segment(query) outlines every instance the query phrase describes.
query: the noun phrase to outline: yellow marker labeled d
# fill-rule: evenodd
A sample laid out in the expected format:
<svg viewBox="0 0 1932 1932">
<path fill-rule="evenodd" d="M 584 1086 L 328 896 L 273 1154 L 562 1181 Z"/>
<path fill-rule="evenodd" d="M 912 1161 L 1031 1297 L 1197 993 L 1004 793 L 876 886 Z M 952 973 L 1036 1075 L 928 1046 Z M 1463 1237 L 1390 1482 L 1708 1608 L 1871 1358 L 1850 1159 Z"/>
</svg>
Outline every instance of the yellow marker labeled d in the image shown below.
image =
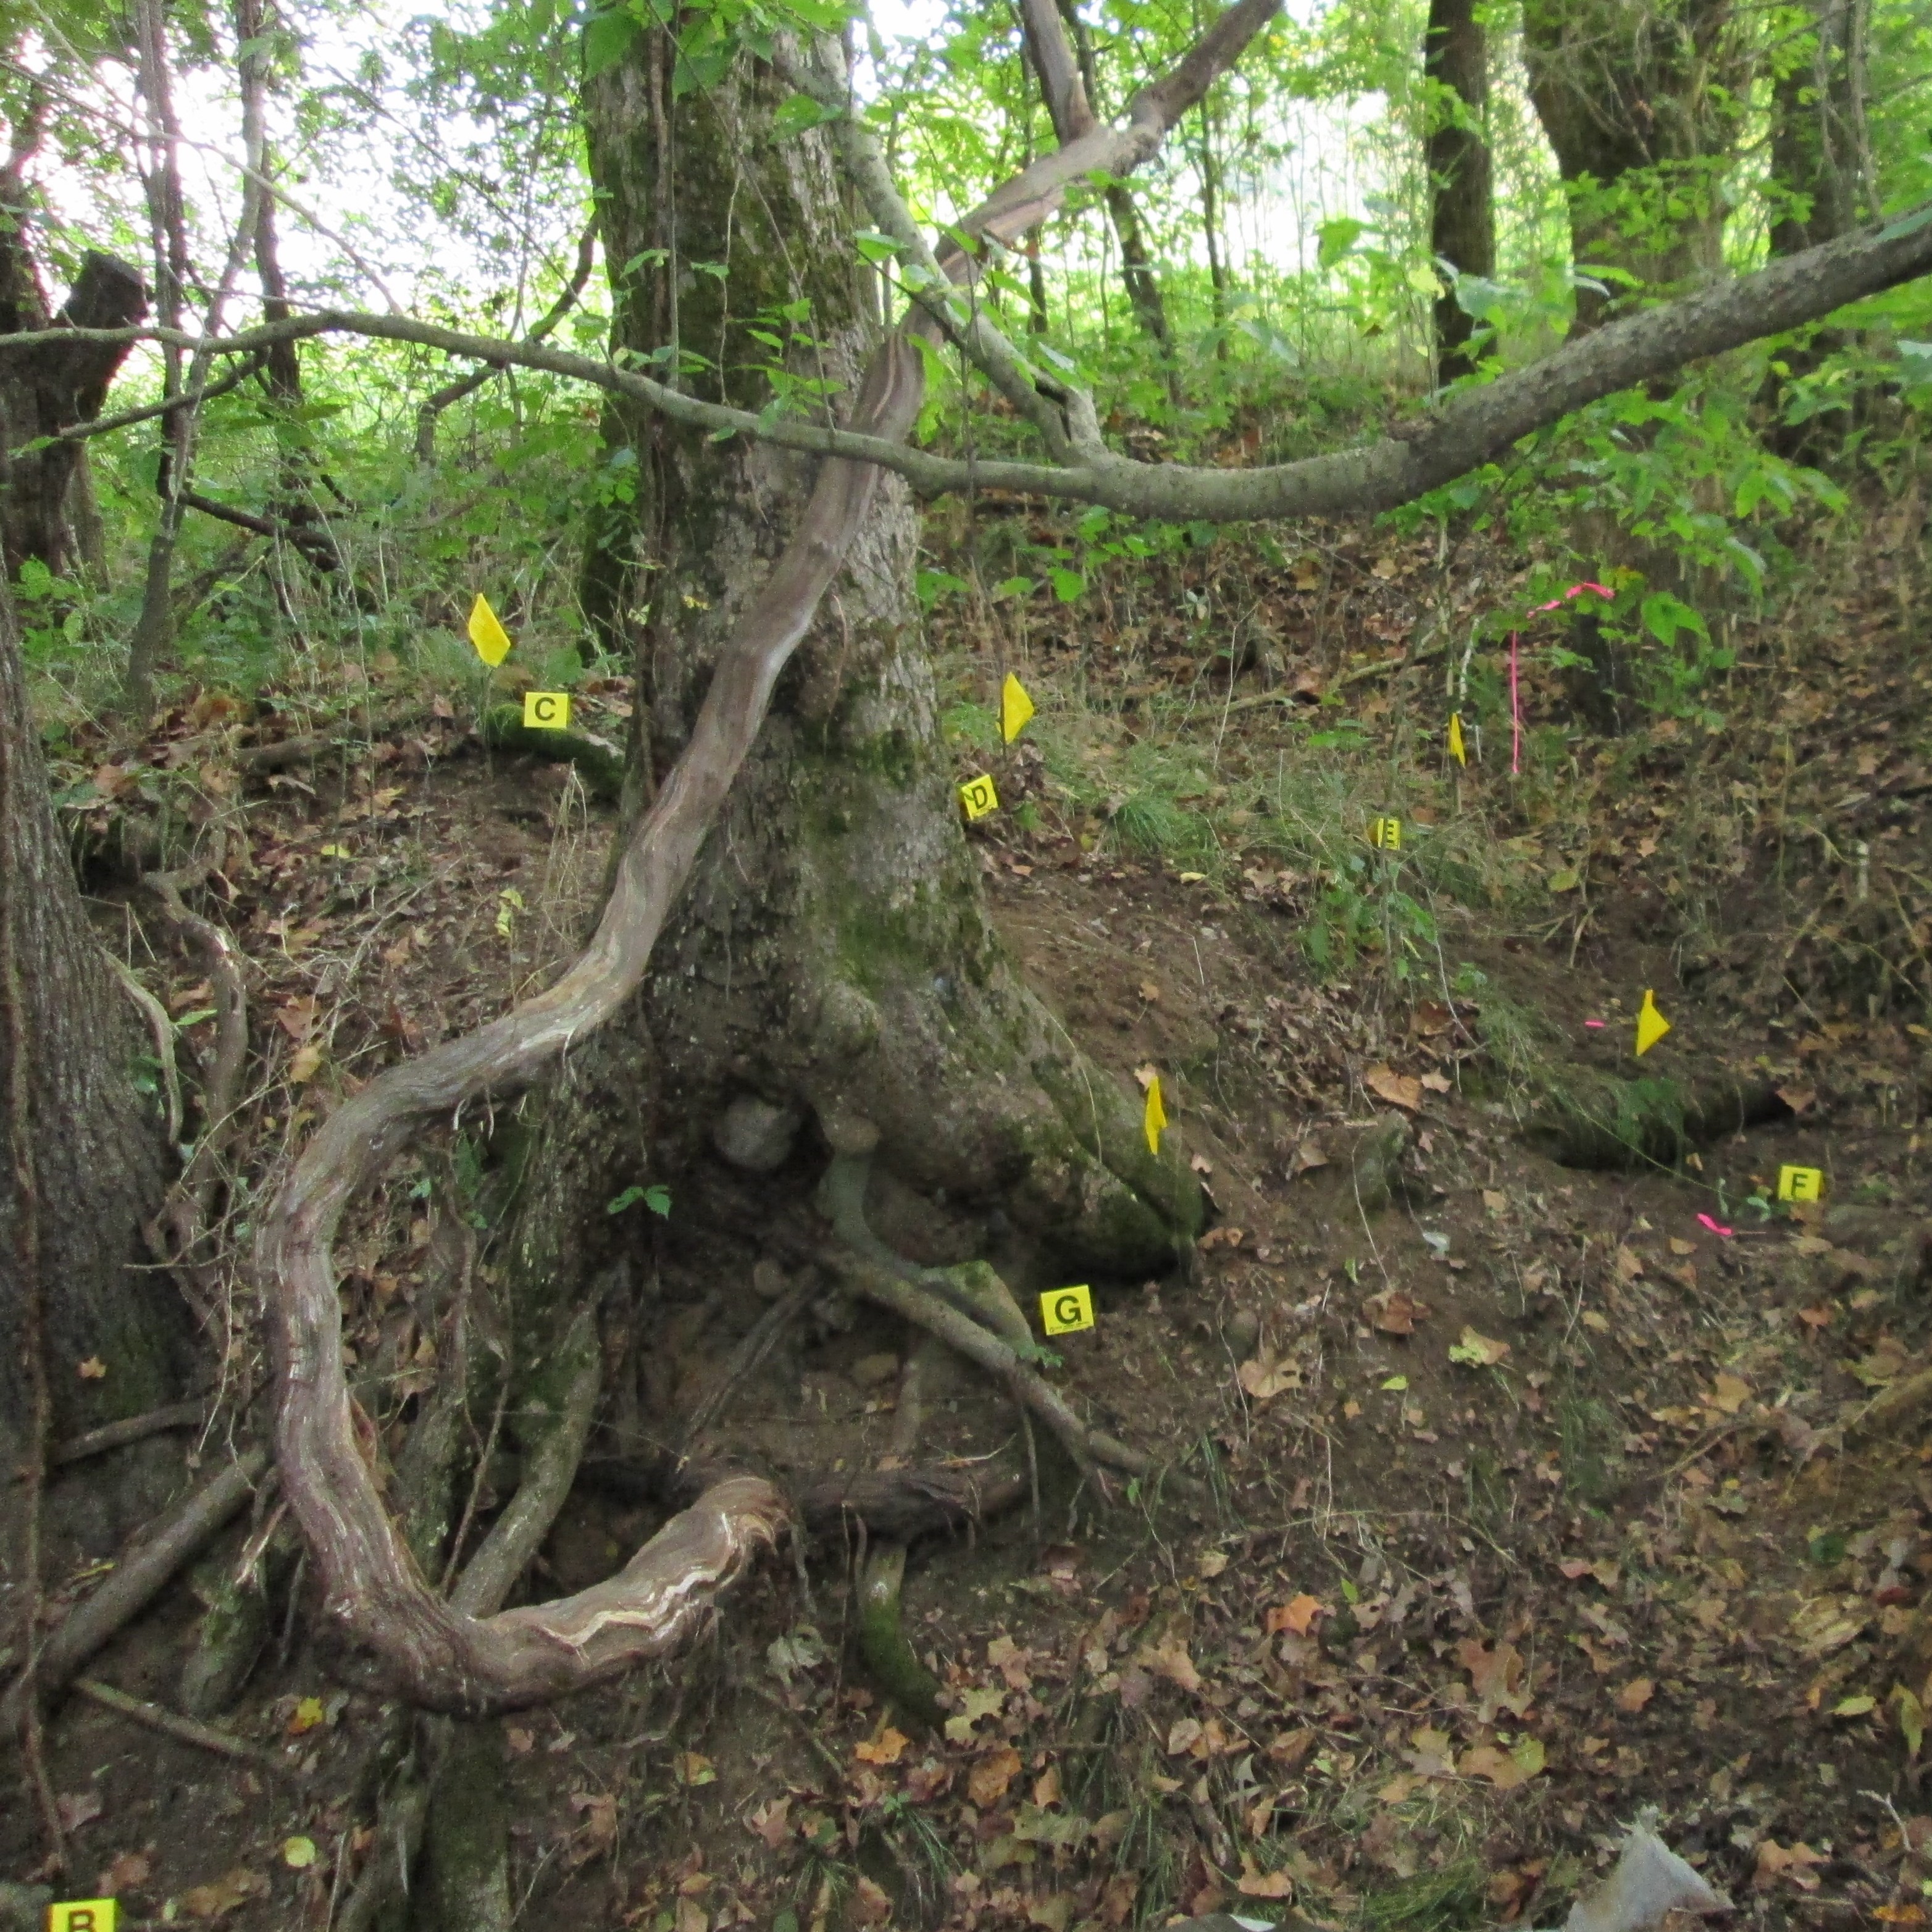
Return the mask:
<svg viewBox="0 0 1932 1932">
<path fill-rule="evenodd" d="M 1045 1334 L 1052 1336 L 1094 1328 L 1095 1322 L 1090 1286 L 1082 1285 L 1042 1292 L 1040 1299 L 1042 1324 Z"/>
<path fill-rule="evenodd" d="M 114 1932 L 117 1922 L 118 1901 L 112 1898 L 56 1903 L 48 1907 L 47 1932 Z"/>
<path fill-rule="evenodd" d="M 1453 712 L 1449 721 L 1447 741 L 1449 752 L 1460 766 L 1466 766 L 1467 757 L 1460 712 Z"/>
<path fill-rule="evenodd" d="M 479 592 L 476 595 L 468 621 L 468 636 L 484 664 L 494 668 L 500 665 L 512 647 L 512 640 L 485 597 Z"/>
<path fill-rule="evenodd" d="M 1012 743 L 1036 712 L 1033 700 L 1016 675 L 1009 672 L 1003 683 L 1000 704 L 1000 728 L 1004 742 Z"/>
<path fill-rule="evenodd" d="M 966 818 L 969 822 L 983 818 L 998 808 L 999 802 L 992 777 L 982 774 L 964 782 L 958 788 L 958 794 Z"/>
<path fill-rule="evenodd" d="M 1784 1164 L 1779 1169 L 1777 1195 L 1778 1200 L 1790 1202 L 1816 1202 L 1822 1197 L 1824 1183 L 1822 1171 L 1816 1168 Z"/>
<path fill-rule="evenodd" d="M 571 714 L 571 697 L 568 692 L 526 692 L 524 700 L 523 722 L 526 728 L 544 730 L 562 730 L 568 728 Z"/>
<path fill-rule="evenodd" d="M 1655 1006 L 1652 989 L 1646 988 L 1636 1023 L 1635 1052 L 1639 1057 L 1647 1052 L 1672 1030 L 1672 1024 Z"/>
<path fill-rule="evenodd" d="M 1160 1132 L 1168 1124 L 1162 1104 L 1160 1079 L 1156 1075 L 1148 1081 L 1144 1112 L 1143 1130 L 1151 1153 L 1159 1155 Z"/>
</svg>

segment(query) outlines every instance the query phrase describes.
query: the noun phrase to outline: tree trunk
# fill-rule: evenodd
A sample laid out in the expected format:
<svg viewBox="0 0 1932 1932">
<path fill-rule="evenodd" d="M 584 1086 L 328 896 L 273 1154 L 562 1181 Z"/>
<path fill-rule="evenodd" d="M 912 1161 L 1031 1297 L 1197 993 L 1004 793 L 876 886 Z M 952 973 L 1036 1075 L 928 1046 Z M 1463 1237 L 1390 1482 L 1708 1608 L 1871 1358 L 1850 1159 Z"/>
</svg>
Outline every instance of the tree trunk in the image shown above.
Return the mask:
<svg viewBox="0 0 1932 1932">
<path fill-rule="evenodd" d="M 783 1158 L 787 1124 L 814 1119 L 824 1143 L 847 1149 L 878 1136 L 877 1168 L 924 1195 L 993 1204 L 1088 1264 L 1132 1272 L 1160 1265 L 1198 1226 L 1199 1194 L 1172 1138 L 1156 1159 L 1141 1138 L 1138 1102 L 1083 1057 L 1019 980 L 985 915 L 976 856 L 964 836 L 910 586 L 916 530 L 910 500 L 896 481 L 883 487 L 871 523 L 776 693 L 766 726 L 653 958 L 646 1001 L 658 1088 L 677 1101 L 652 1171 L 698 1158 L 716 1132 L 745 1166 Z M 802 301 L 811 311 L 788 367 L 848 389 L 880 328 L 873 280 L 856 260 L 828 148 L 816 133 L 778 141 L 770 118 L 788 91 L 762 65 L 745 62 L 714 88 L 671 98 L 666 53 L 650 34 L 586 88 L 586 124 L 609 262 L 622 266 L 657 247 L 674 220 L 673 260 L 618 284 L 613 349 L 650 356 L 674 341 L 695 389 L 756 409 L 771 391 L 752 326 Z M 682 748 L 719 642 L 768 569 L 802 504 L 812 466 L 772 447 L 715 443 L 658 419 L 627 424 L 638 484 L 627 511 L 636 566 L 614 570 L 608 541 L 601 571 L 608 608 L 627 614 L 640 686 L 630 782 L 634 799 L 646 796 Z M 756 1154 L 732 1138 L 749 1108 L 773 1130 Z M 690 272 L 694 262 L 726 263 L 727 278 Z"/>
<path fill-rule="evenodd" d="M 137 1268 L 142 1224 L 158 1208 L 163 1188 L 163 1131 L 154 1105 L 137 1090 L 138 1059 L 152 1050 L 88 926 L 55 815 L 25 685 L 11 602 L 0 590 L 0 890 L 18 974 L 19 1005 L 7 998 L 0 1052 L 21 1042 L 31 1196 L 23 1202 L 14 1108 L 0 1114 L 10 1157 L 0 1163 L 0 1466 L 11 1470 L 28 1430 L 29 1378 L 23 1354 L 34 1287 L 21 1252 L 24 1204 L 37 1259 L 43 1346 L 58 1435 L 157 1406 L 179 1394 L 185 1361 L 186 1312 L 166 1278 Z M 11 1065 L 0 1090 L 13 1094 Z"/>
<path fill-rule="evenodd" d="M 1595 266 L 1619 272 L 1608 296 L 1582 286 L 1576 290 L 1576 330 L 1586 331 L 1638 300 L 1671 292 L 1718 271 L 1726 206 L 1721 196 L 1721 169 L 1731 150 L 1748 89 L 1748 65 L 1732 0 L 1525 0 L 1524 54 L 1533 105 L 1556 155 L 1568 202 L 1573 261 L 1580 273 Z M 1680 213 L 1665 214 L 1661 203 L 1666 194 Z"/>
<path fill-rule="evenodd" d="M 26 445 L 98 415 L 114 375 L 128 352 L 126 345 L 78 343 L 46 345 L 0 359 L 0 544 L 10 579 L 31 558 L 60 576 L 68 566 L 73 540 L 68 505 L 82 446 L 74 441 L 53 441 L 25 454 L 17 454 Z M 146 315 L 146 294 L 136 271 L 112 257 L 90 250 L 66 302 L 51 325 L 109 329 L 137 322 Z M 0 240 L 0 333 L 22 332 L 50 326 L 18 230 Z"/>
<path fill-rule="evenodd" d="M 1132 194 L 1124 182 L 1112 182 L 1105 190 L 1105 201 L 1120 248 L 1123 280 L 1139 328 L 1166 358 L 1172 351 L 1171 333 L 1162 295 Z M 1072 39 L 1087 102 L 1097 112 L 1099 100 L 1097 67 L 1090 32 L 1078 10 L 1078 0 L 1056 0 L 1057 8 Z M 1069 130 L 1056 123 L 1056 135 L 1063 142 L 1069 138 Z M 1048 98 L 1049 112 L 1054 105 Z"/>
<path fill-rule="evenodd" d="M 1859 218 L 1867 153 L 1864 86 L 1869 0 L 1810 0 L 1811 26 L 1777 56 L 1772 97 L 1769 172 L 1775 214 L 1768 238 L 1773 256 L 1791 256 L 1846 234 Z M 1790 385 L 1814 371 L 1844 344 L 1843 332 L 1821 329 L 1780 353 L 1766 380 L 1761 400 L 1774 419 L 1766 440 L 1778 452 L 1792 460 L 1809 460 L 1851 426 L 1846 409 L 1825 410 L 1792 423 L 1783 420 Z"/>
<path fill-rule="evenodd" d="M 1495 273 L 1495 232 L 1491 158 L 1485 132 L 1488 100 L 1487 56 L 1484 31 L 1476 15 L 1475 0 L 1431 0 L 1424 46 L 1428 126 L 1426 156 L 1431 185 L 1431 242 L 1433 255 L 1462 274 L 1488 279 Z M 1432 312 L 1438 382 L 1447 384 L 1474 373 L 1474 362 L 1467 349 L 1476 321 L 1450 287 L 1436 298 Z"/>
</svg>

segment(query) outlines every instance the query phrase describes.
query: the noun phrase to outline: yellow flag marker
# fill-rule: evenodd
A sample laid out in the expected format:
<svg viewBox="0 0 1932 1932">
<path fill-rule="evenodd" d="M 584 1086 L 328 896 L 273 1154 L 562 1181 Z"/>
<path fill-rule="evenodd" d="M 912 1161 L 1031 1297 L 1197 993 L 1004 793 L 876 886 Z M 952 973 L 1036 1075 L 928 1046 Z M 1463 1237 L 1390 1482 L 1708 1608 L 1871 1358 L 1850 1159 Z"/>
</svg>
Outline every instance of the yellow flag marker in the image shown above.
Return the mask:
<svg viewBox="0 0 1932 1932">
<path fill-rule="evenodd" d="M 569 693 L 531 691 L 524 694 L 523 722 L 526 729 L 563 730 L 569 727 L 572 701 Z"/>
<path fill-rule="evenodd" d="M 1090 1328 L 1096 1325 L 1090 1286 L 1082 1285 L 1042 1292 L 1040 1298 L 1042 1323 L 1045 1333 L 1050 1336 Z"/>
<path fill-rule="evenodd" d="M 1460 766 L 1466 766 L 1467 758 L 1460 712 L 1453 712 L 1450 718 L 1448 733 L 1448 748 L 1450 754 Z"/>
<path fill-rule="evenodd" d="M 1009 672 L 1002 686 L 1000 704 L 1000 728 L 1004 742 L 1011 743 L 1035 713 L 1035 706 L 1030 696 L 1016 675 Z"/>
<path fill-rule="evenodd" d="M 1646 1053 L 1672 1030 L 1672 1024 L 1654 1006 L 1653 991 L 1646 988 L 1636 1024 L 1635 1052 L 1639 1057 Z"/>
<path fill-rule="evenodd" d="M 56 1903 L 47 1907 L 49 1932 L 114 1932 L 117 1921 L 117 1902 L 114 1898 Z"/>
<path fill-rule="evenodd" d="M 1379 849 L 1396 851 L 1400 849 L 1402 840 L 1402 820 L 1396 817 L 1379 817 L 1371 821 L 1368 835 L 1370 844 Z"/>
<path fill-rule="evenodd" d="M 1819 1168 L 1785 1164 L 1780 1168 L 1777 1196 L 1780 1201 L 1814 1202 L 1820 1198 L 1823 1191 L 1823 1175 Z"/>
<path fill-rule="evenodd" d="M 966 817 L 969 821 L 976 820 L 998 808 L 998 801 L 992 777 L 982 775 L 964 782 L 957 788 Z"/>
<path fill-rule="evenodd" d="M 479 592 L 476 597 L 468 622 L 468 634 L 477 652 L 485 664 L 494 668 L 501 664 L 512 647 L 512 640 L 488 600 Z"/>
<path fill-rule="evenodd" d="M 1144 1132 L 1151 1153 L 1159 1155 L 1160 1132 L 1168 1124 L 1162 1105 L 1160 1080 L 1157 1076 L 1148 1080 L 1144 1113 Z"/>
</svg>

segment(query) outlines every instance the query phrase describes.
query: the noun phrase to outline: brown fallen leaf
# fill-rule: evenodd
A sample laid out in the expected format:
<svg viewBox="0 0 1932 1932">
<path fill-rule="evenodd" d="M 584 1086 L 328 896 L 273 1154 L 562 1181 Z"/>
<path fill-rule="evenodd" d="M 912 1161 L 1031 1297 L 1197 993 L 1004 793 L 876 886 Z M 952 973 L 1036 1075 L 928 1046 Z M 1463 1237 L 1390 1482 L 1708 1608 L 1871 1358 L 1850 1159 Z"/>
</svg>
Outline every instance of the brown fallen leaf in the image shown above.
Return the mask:
<svg viewBox="0 0 1932 1932">
<path fill-rule="evenodd" d="M 267 1896 L 271 1888 L 266 1876 L 238 1866 L 213 1882 L 188 1888 L 180 1895 L 180 1908 L 192 1918 L 214 1919 L 241 1908 L 252 1898 Z"/>
<path fill-rule="evenodd" d="M 1259 1870 L 1252 1855 L 1245 1850 L 1241 1853 L 1242 1874 L 1237 1883 L 1237 1888 L 1244 1896 L 1260 1898 L 1277 1899 L 1291 1897 L 1294 1889 L 1294 1877 L 1285 1869 L 1265 1873 Z"/>
<path fill-rule="evenodd" d="M 1736 1414 L 1753 1393 L 1750 1384 L 1731 1372 L 1720 1371 L 1714 1376 L 1712 1391 L 1706 1399 L 1712 1406 L 1727 1414 Z"/>
<path fill-rule="evenodd" d="M 1417 1321 L 1426 1318 L 1430 1311 L 1426 1305 L 1404 1292 L 1391 1288 L 1367 1298 L 1363 1306 L 1372 1327 L 1381 1333 L 1405 1336 L 1412 1333 Z"/>
<path fill-rule="evenodd" d="M 97 1878 L 94 1888 L 98 1897 L 114 1896 L 146 1888 L 152 1873 L 152 1852 L 148 1850 L 119 1853 Z"/>
<path fill-rule="evenodd" d="M 1313 1596 L 1304 1592 L 1295 1596 L 1287 1605 L 1270 1607 L 1265 1618 L 1265 1632 L 1270 1636 L 1284 1631 L 1298 1636 L 1306 1636 L 1317 1617 L 1330 1614 L 1327 1606 Z"/>
<path fill-rule="evenodd" d="M 766 1801 L 751 1813 L 747 1821 L 748 1827 L 772 1852 L 780 1851 L 790 1840 L 793 1828 L 790 1818 L 790 1798 L 788 1795 Z"/>
<path fill-rule="evenodd" d="M 1530 1774 L 1510 1754 L 1494 1746 L 1485 1745 L 1473 1748 L 1465 1753 L 1457 1763 L 1457 1773 L 1465 1778 L 1480 1778 L 1489 1780 L 1498 1790 L 1511 1790 L 1527 1781 Z"/>
<path fill-rule="evenodd" d="M 855 1884 L 849 1907 L 854 1918 L 862 1924 L 884 1924 L 892 1917 L 892 1898 L 877 1882 L 862 1874 Z"/>
<path fill-rule="evenodd" d="M 56 1805 L 62 1831 L 70 1834 L 102 1816 L 104 1805 L 98 1790 L 91 1788 L 77 1793 L 58 1793 Z"/>
<path fill-rule="evenodd" d="M 880 1731 L 876 1737 L 860 1742 L 854 1748 L 854 1756 L 860 1762 L 884 1766 L 897 1763 L 910 1741 L 906 1735 L 890 1726 Z"/>
<path fill-rule="evenodd" d="M 1653 1681 L 1647 1678 L 1640 1677 L 1629 1682 L 1618 1691 L 1614 1701 L 1619 1709 L 1627 1713 L 1634 1714 L 1643 1709 L 1654 1695 L 1654 1686 Z"/>
<path fill-rule="evenodd" d="M 1468 1673 L 1478 1700 L 1480 1722 L 1492 1723 L 1498 1709 L 1506 1709 L 1520 1718 L 1528 1712 L 1532 1701 L 1525 1661 L 1513 1643 L 1502 1641 L 1492 1648 L 1475 1639 L 1463 1639 L 1455 1647 L 1456 1660 Z"/>
<path fill-rule="evenodd" d="M 1166 1678 L 1184 1691 L 1192 1693 L 1200 1690 L 1202 1682 L 1189 1655 L 1184 1636 L 1171 1633 L 1156 1646 L 1144 1646 L 1136 1653 L 1135 1661 L 1156 1676 Z"/>
<path fill-rule="evenodd" d="M 615 1794 L 580 1790 L 572 1794 L 568 1801 L 571 1810 L 582 1815 L 583 1821 L 563 1848 L 564 1862 L 574 1869 L 610 1851 L 616 1836 L 616 1803 Z"/>
<path fill-rule="evenodd" d="M 1386 1102 L 1412 1113 L 1419 1110 L 1424 1092 L 1420 1082 L 1412 1077 L 1399 1074 L 1383 1064 L 1369 1068 L 1363 1076 L 1364 1084 L 1370 1091 Z"/>
<path fill-rule="evenodd" d="M 77 1364 L 77 1372 L 80 1378 L 86 1380 L 98 1380 L 104 1378 L 107 1373 L 106 1366 L 100 1358 L 97 1356 L 84 1359 Z"/>
<path fill-rule="evenodd" d="M 1424 1089 L 1440 1094 L 1446 1094 L 1452 1091 L 1452 1082 L 1446 1077 L 1433 1071 L 1421 1075 L 1420 1083 Z"/>
<path fill-rule="evenodd" d="M 1243 1390 L 1256 1402 L 1264 1402 L 1286 1391 L 1298 1389 L 1302 1385 L 1300 1365 L 1291 1358 L 1274 1362 L 1258 1358 L 1242 1364 L 1238 1370 L 1238 1379 Z"/>
<path fill-rule="evenodd" d="M 975 1762 L 968 1780 L 968 1795 L 974 1804 L 983 1812 L 999 1802 L 1022 1766 L 1018 1751 L 1008 1745 L 988 1754 Z"/>
<path fill-rule="evenodd" d="M 1753 1889 L 1768 1890 L 1782 1878 L 1807 1892 L 1818 1890 L 1820 1880 L 1810 1868 L 1827 1862 L 1824 1856 L 1801 1840 L 1787 1847 L 1780 1846 L 1774 1839 L 1766 1838 L 1756 1847 Z"/>
</svg>

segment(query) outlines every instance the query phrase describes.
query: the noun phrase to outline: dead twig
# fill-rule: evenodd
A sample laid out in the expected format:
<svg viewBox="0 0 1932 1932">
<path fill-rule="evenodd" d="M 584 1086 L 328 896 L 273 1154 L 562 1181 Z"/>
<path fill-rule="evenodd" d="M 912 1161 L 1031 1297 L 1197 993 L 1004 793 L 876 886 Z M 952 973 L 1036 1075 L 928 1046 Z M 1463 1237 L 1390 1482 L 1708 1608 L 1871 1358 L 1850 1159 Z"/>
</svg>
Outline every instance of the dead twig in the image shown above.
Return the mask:
<svg viewBox="0 0 1932 1932">
<path fill-rule="evenodd" d="M 175 1713 L 160 1706 L 138 1699 L 98 1679 L 82 1677 L 73 1681 L 74 1690 L 103 1707 L 177 1741 L 282 1777 L 297 1776 L 296 1768 L 274 1754 L 219 1729 Z"/>
<path fill-rule="evenodd" d="M 74 1436 L 54 1448 L 49 1458 L 50 1467 L 65 1467 L 157 1434 L 177 1430 L 198 1430 L 206 1423 L 211 1412 L 211 1403 L 207 1398 L 197 1398 L 167 1406 L 107 1424 Z"/>
<path fill-rule="evenodd" d="M 72 1610 L 41 1646 L 30 1671 L 23 1672 L 0 1702 L 0 1737 L 20 1736 L 22 1726 L 67 1684 L 86 1662 L 147 1606 L 179 1570 L 195 1557 L 247 1501 L 267 1470 L 267 1453 L 257 1450 L 228 1465 L 178 1503 L 115 1568 L 92 1594 Z"/>
</svg>

